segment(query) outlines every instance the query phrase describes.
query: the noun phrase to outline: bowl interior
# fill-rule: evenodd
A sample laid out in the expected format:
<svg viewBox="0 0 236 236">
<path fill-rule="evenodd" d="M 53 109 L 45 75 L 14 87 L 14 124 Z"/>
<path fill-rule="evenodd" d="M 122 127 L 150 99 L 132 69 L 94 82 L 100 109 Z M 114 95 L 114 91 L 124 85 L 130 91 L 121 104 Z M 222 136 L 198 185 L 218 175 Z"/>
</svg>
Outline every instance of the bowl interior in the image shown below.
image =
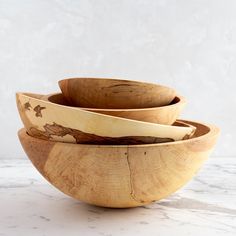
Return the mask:
<svg viewBox="0 0 236 236">
<path fill-rule="evenodd" d="M 211 131 L 210 127 L 201 123 L 199 123 L 191 121 L 184 121 L 183 119 L 183 122 L 188 124 L 194 126 L 196 129 L 194 133 L 190 138 L 191 139 L 195 138 L 200 137 L 210 132 Z"/>
<path fill-rule="evenodd" d="M 56 104 L 68 106 L 72 107 L 76 107 L 67 100 L 62 93 L 55 93 L 57 94 L 53 94 L 45 96 L 44 99 Z M 93 111 L 106 111 L 117 110 L 115 111 L 122 110 L 127 110 L 131 111 L 133 110 L 137 110 L 137 108 L 135 109 L 106 109 L 96 108 L 84 107 L 80 107 L 78 108 L 87 109 Z M 162 107 L 171 106 L 169 105 L 174 105 L 180 102 L 181 100 L 179 96 L 176 96 L 169 104 L 161 106 Z M 154 109 L 152 108 L 139 108 L 142 109 Z M 158 106 L 157 108 L 159 108 Z"/>
</svg>

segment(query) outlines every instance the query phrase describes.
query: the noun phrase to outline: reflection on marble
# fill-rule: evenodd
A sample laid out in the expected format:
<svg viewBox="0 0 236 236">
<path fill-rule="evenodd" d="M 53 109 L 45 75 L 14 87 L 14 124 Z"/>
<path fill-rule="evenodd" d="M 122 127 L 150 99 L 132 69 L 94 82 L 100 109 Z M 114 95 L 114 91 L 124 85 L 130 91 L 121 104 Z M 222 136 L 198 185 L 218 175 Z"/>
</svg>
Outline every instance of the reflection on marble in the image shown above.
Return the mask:
<svg viewBox="0 0 236 236">
<path fill-rule="evenodd" d="M 214 235 L 236 235 L 236 158 L 219 157 L 210 159 L 196 177 L 186 186 L 168 198 L 144 207 L 129 209 L 108 209 L 91 206 L 72 199 L 66 196 L 50 185 L 42 178 L 28 160 L 23 160 L 19 159 L 13 160 L 0 160 L 0 236 L 23 236 L 27 235 L 42 236 L 55 235 L 59 236 L 63 235 L 102 235 L 107 236 L 126 235 L 130 236 L 135 235 Z"/>
</svg>

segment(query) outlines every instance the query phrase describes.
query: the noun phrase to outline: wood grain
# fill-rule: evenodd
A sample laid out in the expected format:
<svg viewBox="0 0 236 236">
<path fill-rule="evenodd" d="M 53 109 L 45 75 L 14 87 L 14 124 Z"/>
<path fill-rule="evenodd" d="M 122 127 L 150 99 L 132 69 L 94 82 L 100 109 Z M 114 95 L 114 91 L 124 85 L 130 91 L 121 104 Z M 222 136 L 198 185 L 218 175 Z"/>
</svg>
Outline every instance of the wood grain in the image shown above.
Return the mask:
<svg viewBox="0 0 236 236">
<path fill-rule="evenodd" d="M 155 107 L 150 108 L 132 109 L 106 109 L 90 108 L 78 107 L 81 109 L 103 114 L 119 117 L 136 120 L 160 124 L 171 125 L 176 121 L 186 104 L 186 100 L 184 97 L 177 95 L 171 103 L 165 106 Z M 65 98 L 62 93 L 58 93 L 54 94 L 50 94 L 43 97 L 43 99 L 49 101 L 53 103 L 69 106 L 72 106 Z"/>
<path fill-rule="evenodd" d="M 29 158 L 42 175 L 52 184 L 67 195 L 88 203 L 100 206 L 120 208 L 132 207 L 144 205 L 163 198 L 176 191 L 194 176 L 212 151 L 219 134 L 219 129 L 213 125 L 207 125 L 196 122 L 184 121 L 197 127 L 196 135 L 191 139 L 169 143 L 154 144 L 148 145 L 93 145 L 73 144 L 48 141 L 32 137 L 27 134 L 25 129 L 21 129 L 18 134 L 22 145 Z"/>
<path fill-rule="evenodd" d="M 18 110 L 23 123 L 30 135 L 45 139 L 51 139 L 49 140 L 77 143 L 100 143 L 98 144 L 113 143 L 121 144 L 148 143 L 181 140 L 191 136 L 195 132 L 195 127 L 191 126 L 188 127 L 184 126 L 179 127 L 175 125 L 171 126 L 144 122 L 106 115 L 88 111 L 82 109 L 59 105 L 42 99 L 42 95 L 36 95 L 24 93 L 17 93 L 16 97 Z"/>
<path fill-rule="evenodd" d="M 175 98 L 176 94 L 175 90 L 167 87 L 155 84 L 148 83 L 135 81 L 113 79 L 95 78 L 72 78 L 59 81 L 59 85 L 64 96 L 71 104 L 79 107 L 100 108 L 108 109 L 109 108 L 113 109 L 146 108 L 162 106 L 168 104 Z"/>
</svg>

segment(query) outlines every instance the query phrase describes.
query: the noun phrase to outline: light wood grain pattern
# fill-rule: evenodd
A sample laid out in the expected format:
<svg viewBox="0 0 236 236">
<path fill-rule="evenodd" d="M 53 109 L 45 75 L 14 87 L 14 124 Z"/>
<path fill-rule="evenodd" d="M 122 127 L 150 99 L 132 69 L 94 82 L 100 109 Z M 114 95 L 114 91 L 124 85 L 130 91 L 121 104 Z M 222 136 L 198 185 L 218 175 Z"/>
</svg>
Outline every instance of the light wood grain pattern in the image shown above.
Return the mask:
<svg viewBox="0 0 236 236">
<path fill-rule="evenodd" d="M 173 89 L 163 86 L 155 84 L 140 82 L 136 81 L 122 80 L 113 79 L 93 78 L 73 78 L 59 81 L 59 85 L 63 94 L 70 103 L 74 105 L 79 107 L 100 108 L 128 109 L 139 108 L 147 108 L 161 106 L 169 104 L 175 97 L 177 93 Z"/>
<path fill-rule="evenodd" d="M 164 106 L 148 108 L 134 109 L 106 109 L 90 108 L 86 108 L 80 107 L 80 109 L 82 109 L 103 114 L 130 119 L 153 123 L 170 125 L 174 123 L 179 116 L 186 104 L 186 100 L 184 97 L 180 96 L 176 96 L 172 102 L 168 105 Z M 56 93 L 54 94 L 50 94 L 43 97 L 43 99 L 54 103 L 68 106 L 72 106 L 65 98 L 62 93 Z"/>
<path fill-rule="evenodd" d="M 21 129 L 18 134 L 22 145 L 29 158 L 42 175 L 53 185 L 66 194 L 82 201 L 99 206 L 120 208 L 140 206 L 164 198 L 177 190 L 193 177 L 208 157 L 214 146 L 219 133 L 218 128 L 212 125 L 205 125 L 200 123 L 185 121 L 197 127 L 197 131 L 192 139 L 170 143 L 155 144 L 149 145 L 124 145 L 120 146 L 104 145 L 90 145 L 72 144 L 57 142 L 47 141 L 31 137 L 27 134 L 25 129 Z"/>
<path fill-rule="evenodd" d="M 16 97 L 18 110 L 25 127 L 30 135 L 40 138 L 66 142 L 79 143 L 113 144 L 129 144 L 154 143 L 172 141 L 185 139 L 190 137 L 195 130 L 195 127 L 183 127 L 163 125 L 127 119 L 96 113 L 76 108 L 60 105 L 42 100 L 42 95 L 38 95 L 17 93 Z"/>
</svg>

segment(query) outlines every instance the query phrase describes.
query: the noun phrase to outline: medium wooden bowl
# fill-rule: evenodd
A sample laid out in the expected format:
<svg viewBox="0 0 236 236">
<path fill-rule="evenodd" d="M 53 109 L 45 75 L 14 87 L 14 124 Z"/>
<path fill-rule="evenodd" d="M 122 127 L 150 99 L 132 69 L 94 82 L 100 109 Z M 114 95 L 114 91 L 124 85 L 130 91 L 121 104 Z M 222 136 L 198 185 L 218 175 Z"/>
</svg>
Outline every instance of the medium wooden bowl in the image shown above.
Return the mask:
<svg viewBox="0 0 236 236">
<path fill-rule="evenodd" d="M 153 123 L 170 125 L 174 123 L 179 116 L 186 104 L 186 101 L 184 97 L 180 96 L 176 96 L 172 102 L 168 105 L 159 107 L 148 108 L 132 109 L 106 109 L 90 108 L 86 108 L 80 107 L 80 109 L 82 109 L 98 113 L 119 117 L 136 120 Z M 56 94 L 51 94 L 47 95 L 42 99 L 44 99 L 53 103 L 59 104 L 62 105 L 70 106 L 70 104 L 61 93 L 54 93 Z"/>
<path fill-rule="evenodd" d="M 56 104 L 41 99 L 43 95 L 21 93 L 17 93 L 16 96 L 18 110 L 25 127 L 30 135 L 36 137 L 49 140 L 77 143 L 102 144 L 131 144 L 152 143 L 167 142 L 185 139 L 189 138 L 195 132 L 195 127 L 190 126 L 186 127 L 173 126 L 150 123 L 111 116 L 92 112 L 76 108 Z"/>
<path fill-rule="evenodd" d="M 168 143 L 145 145 L 120 145 L 122 146 L 72 144 L 42 140 L 30 136 L 26 133 L 26 129 L 21 129 L 18 134 L 22 145 L 26 153 L 33 164 L 46 179 L 57 188 L 66 194 L 72 197 L 88 203 L 100 206 L 107 207 L 123 208 L 141 206 L 166 197 L 177 190 L 193 177 L 208 157 L 214 146 L 219 133 L 219 129 L 212 125 L 207 125 L 195 122 L 185 121 L 197 127 L 196 131 L 193 138 L 187 140 Z"/>
<path fill-rule="evenodd" d="M 95 78 L 72 78 L 59 81 L 59 85 L 64 96 L 72 105 L 80 107 L 98 108 L 107 109 L 123 109 L 146 108 L 162 106 L 168 104 L 175 98 L 176 94 L 175 90 L 164 86 L 148 83 L 134 81 L 124 80 L 111 79 Z"/>
</svg>

